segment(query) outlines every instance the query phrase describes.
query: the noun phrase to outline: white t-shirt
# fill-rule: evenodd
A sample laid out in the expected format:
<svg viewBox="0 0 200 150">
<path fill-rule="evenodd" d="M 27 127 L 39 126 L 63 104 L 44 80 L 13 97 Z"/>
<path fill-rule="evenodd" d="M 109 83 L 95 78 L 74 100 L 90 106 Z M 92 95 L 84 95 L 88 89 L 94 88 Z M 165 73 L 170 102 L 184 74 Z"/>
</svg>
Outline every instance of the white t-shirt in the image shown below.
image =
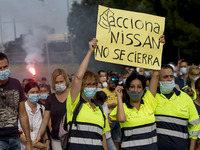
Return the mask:
<svg viewBox="0 0 200 150">
<path fill-rule="evenodd" d="M 44 106 L 43 106 L 39 104 L 37 104 L 37 109 L 35 113 L 33 114 L 31 111 L 31 109 L 28 104 L 26 100 L 25 105 L 26 111 L 29 119 L 30 131 L 31 140 L 34 141 L 36 139 L 37 135 L 38 132 L 42 122 L 42 116 L 40 108 L 42 108 L 42 109 L 43 115 L 45 110 Z M 25 150 L 26 143 L 20 141 L 21 150 Z M 23 131 L 23 136 L 24 135 L 24 131 L 22 129 L 20 122 L 18 120 L 18 127 L 20 131 Z M 32 147 L 33 150 L 37 150 L 37 149 Z"/>
<path fill-rule="evenodd" d="M 108 120 L 109 114 L 110 113 L 107 105 L 105 101 L 103 105 L 102 106 L 102 107 L 106 115 L 106 116 Z M 107 139 L 111 137 L 111 133 L 112 132 L 108 131 L 106 133 L 105 131 L 106 139 Z"/>
</svg>

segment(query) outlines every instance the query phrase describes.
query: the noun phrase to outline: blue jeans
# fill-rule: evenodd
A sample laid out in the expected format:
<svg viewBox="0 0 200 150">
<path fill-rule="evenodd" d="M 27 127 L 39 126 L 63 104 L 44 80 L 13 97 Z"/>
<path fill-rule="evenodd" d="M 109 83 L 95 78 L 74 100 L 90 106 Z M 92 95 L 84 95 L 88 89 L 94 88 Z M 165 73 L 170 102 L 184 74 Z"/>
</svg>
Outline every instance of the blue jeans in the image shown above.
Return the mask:
<svg viewBox="0 0 200 150">
<path fill-rule="evenodd" d="M 108 150 L 116 150 L 116 148 L 111 137 L 107 139 Z"/>
<path fill-rule="evenodd" d="M 0 150 L 20 150 L 20 141 L 19 137 L 15 137 L 17 138 L 12 138 L 0 139 Z"/>
<path fill-rule="evenodd" d="M 110 128 L 111 128 L 111 135 L 114 142 L 121 142 L 121 129 L 120 125 L 118 121 L 113 121 L 112 119 L 112 124 Z"/>
</svg>

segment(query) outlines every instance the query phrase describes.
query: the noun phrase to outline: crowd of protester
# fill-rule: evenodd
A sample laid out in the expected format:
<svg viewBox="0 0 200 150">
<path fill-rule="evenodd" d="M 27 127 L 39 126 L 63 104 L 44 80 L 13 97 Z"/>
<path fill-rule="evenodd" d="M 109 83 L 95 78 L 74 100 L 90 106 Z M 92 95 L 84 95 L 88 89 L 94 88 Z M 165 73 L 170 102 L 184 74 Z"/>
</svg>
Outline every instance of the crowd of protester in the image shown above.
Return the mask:
<svg viewBox="0 0 200 150">
<path fill-rule="evenodd" d="M 13 123 L 9 125 L 8 120 L 3 120 L 2 113 L 0 115 L 0 149 L 26 149 L 33 149 L 62 150 L 59 134 L 60 124 L 62 120 L 63 116 L 67 116 L 68 129 L 73 119 L 73 112 L 79 103 L 79 100 L 82 104 L 76 119 L 76 123 L 72 124 L 68 146 L 68 150 L 90 149 L 121 150 L 135 150 L 139 149 L 144 150 L 168 150 L 172 149 L 177 150 L 200 150 L 200 99 L 199 95 L 200 87 L 200 66 L 189 63 L 186 59 L 180 59 L 177 63 L 171 62 L 168 64 L 162 65 L 161 70 L 154 70 L 143 68 L 125 66 L 124 69 L 117 72 L 110 70 L 101 70 L 94 72 L 87 70 L 90 58 L 97 44 L 97 39 L 94 39 L 89 42 L 89 49 L 85 57 L 79 67 L 76 74 L 69 75 L 62 69 L 58 68 L 53 71 L 51 79 L 51 86 L 47 83 L 47 79 L 44 77 L 36 81 L 32 79 L 24 79 L 20 85 L 18 80 L 10 77 L 9 62 L 5 54 L 0 53 L 0 92 L 1 104 L 0 110 L 8 109 L 4 113 L 9 113 L 12 108 L 15 114 Z M 5 103 L 6 99 L 10 102 Z"/>
</svg>

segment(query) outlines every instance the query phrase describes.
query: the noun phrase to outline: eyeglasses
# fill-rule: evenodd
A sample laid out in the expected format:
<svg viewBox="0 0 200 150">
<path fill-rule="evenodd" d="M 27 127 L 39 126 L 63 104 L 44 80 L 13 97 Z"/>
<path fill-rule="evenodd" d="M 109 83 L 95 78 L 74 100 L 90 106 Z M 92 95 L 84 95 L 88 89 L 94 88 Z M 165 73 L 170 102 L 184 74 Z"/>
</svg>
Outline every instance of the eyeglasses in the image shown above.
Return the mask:
<svg viewBox="0 0 200 150">
<path fill-rule="evenodd" d="M 93 86 L 93 87 L 97 85 L 97 83 L 90 83 L 86 84 L 86 87 L 90 87 Z"/>
</svg>

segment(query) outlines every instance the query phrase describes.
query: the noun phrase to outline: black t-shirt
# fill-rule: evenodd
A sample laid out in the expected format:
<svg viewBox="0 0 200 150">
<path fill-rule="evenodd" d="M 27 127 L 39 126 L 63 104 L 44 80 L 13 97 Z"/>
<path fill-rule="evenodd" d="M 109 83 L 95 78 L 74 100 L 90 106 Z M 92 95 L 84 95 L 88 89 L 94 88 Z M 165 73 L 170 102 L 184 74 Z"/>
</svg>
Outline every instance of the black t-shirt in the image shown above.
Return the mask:
<svg viewBox="0 0 200 150">
<path fill-rule="evenodd" d="M 25 96 L 22 88 L 20 83 L 17 79 L 11 78 L 9 77 L 7 82 L 3 85 L 0 85 L 0 139 L 10 138 L 11 137 L 15 137 L 19 136 L 18 131 L 18 110 L 19 102 L 20 102 L 25 100 Z"/>
<path fill-rule="evenodd" d="M 195 105 L 198 112 L 199 117 L 200 115 L 200 106 L 198 105 L 194 102 Z"/>
<path fill-rule="evenodd" d="M 50 95 L 47 99 L 45 105 L 45 109 L 46 111 L 50 111 L 51 123 L 52 130 L 50 134 L 50 136 L 54 139 L 59 139 L 58 135 L 59 133 L 59 129 L 60 123 L 63 117 L 63 116 L 66 112 L 66 101 L 62 103 L 58 101 L 54 93 Z"/>
</svg>

